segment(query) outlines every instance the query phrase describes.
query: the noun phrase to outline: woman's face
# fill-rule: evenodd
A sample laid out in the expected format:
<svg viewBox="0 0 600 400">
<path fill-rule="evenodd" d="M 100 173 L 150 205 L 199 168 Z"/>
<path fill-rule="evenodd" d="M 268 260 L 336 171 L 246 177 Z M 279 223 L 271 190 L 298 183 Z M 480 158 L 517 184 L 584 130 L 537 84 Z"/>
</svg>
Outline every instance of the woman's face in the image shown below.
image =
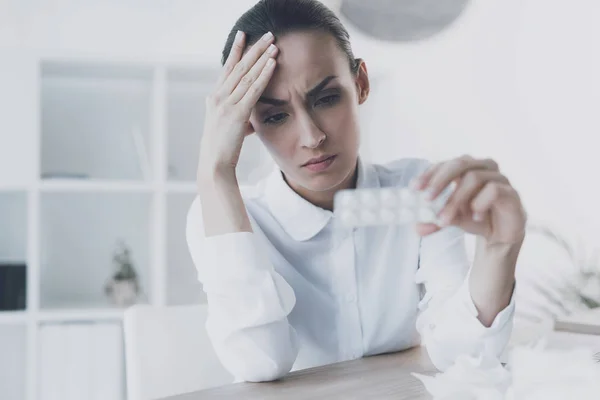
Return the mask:
<svg viewBox="0 0 600 400">
<path fill-rule="evenodd" d="M 298 32 L 278 37 L 276 43 L 279 50 L 276 71 L 252 113 L 250 121 L 255 131 L 284 174 L 291 187 L 313 191 L 324 191 L 334 189 L 344 184 L 355 170 L 359 146 L 358 105 L 363 103 L 368 95 L 368 80 L 366 66 L 362 62 L 358 76 L 352 74 L 347 57 L 330 34 L 318 32 Z M 324 162 L 314 164 L 315 159 L 330 158 Z"/>
</svg>

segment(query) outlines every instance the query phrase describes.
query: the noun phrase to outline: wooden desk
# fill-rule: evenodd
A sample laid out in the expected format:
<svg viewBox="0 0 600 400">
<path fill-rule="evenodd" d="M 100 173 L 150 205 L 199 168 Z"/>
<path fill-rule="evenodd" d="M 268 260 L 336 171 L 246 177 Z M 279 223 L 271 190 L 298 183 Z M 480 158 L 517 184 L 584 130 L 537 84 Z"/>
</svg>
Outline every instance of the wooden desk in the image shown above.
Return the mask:
<svg viewBox="0 0 600 400">
<path fill-rule="evenodd" d="M 368 357 L 362 359 L 339 363 L 292 372 L 280 381 L 261 383 L 238 383 L 172 397 L 163 400 L 177 400 L 232 399 L 255 400 L 284 399 L 288 400 L 325 399 L 392 399 L 396 400 L 411 399 L 431 399 L 419 380 L 412 376 L 411 372 L 431 374 L 437 371 L 430 362 L 423 348 L 418 347 L 404 352 Z"/>
</svg>

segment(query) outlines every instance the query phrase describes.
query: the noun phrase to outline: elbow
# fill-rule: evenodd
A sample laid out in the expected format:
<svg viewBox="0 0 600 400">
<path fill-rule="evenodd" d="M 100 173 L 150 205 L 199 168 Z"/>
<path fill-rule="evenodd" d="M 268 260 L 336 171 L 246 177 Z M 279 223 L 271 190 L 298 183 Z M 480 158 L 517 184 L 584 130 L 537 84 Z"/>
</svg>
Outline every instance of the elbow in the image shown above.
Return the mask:
<svg viewBox="0 0 600 400">
<path fill-rule="evenodd" d="M 237 362 L 235 366 L 232 365 L 230 369 L 237 381 L 249 382 L 253 382 L 257 383 L 274 381 L 284 377 L 285 375 L 289 373 L 293 365 L 293 360 L 279 360 L 278 362 L 273 360 L 267 360 L 267 362 L 258 362 L 254 360 L 247 360 L 247 362 L 241 361 Z"/>
<path fill-rule="evenodd" d="M 283 377 L 290 372 L 295 361 L 295 357 L 293 349 L 289 348 L 277 354 L 272 353 L 268 354 L 258 349 L 252 352 L 241 352 L 229 357 L 225 356 L 223 362 L 224 366 L 234 377 L 236 381 L 247 382 L 268 382 L 277 380 Z"/>
<path fill-rule="evenodd" d="M 222 341 L 217 340 L 213 342 L 223 365 L 234 377 L 236 381 L 251 382 L 266 382 L 280 379 L 290 372 L 295 362 L 298 352 L 298 345 L 295 331 L 286 323 L 279 322 L 260 328 L 247 328 L 234 333 Z"/>
<path fill-rule="evenodd" d="M 445 353 L 442 348 L 440 348 L 438 344 L 429 342 L 424 344 L 426 350 L 429 358 L 431 362 L 436 369 L 441 372 L 445 372 L 455 361 L 455 357 L 452 357 L 452 354 L 456 355 L 456 353 L 446 351 Z"/>
</svg>

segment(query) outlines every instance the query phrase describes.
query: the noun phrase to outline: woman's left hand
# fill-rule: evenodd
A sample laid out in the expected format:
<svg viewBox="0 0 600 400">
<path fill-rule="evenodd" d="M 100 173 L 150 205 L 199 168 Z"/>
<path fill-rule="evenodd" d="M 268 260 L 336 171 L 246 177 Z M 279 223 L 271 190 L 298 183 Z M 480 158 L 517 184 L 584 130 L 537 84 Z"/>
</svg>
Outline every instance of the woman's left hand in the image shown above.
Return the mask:
<svg viewBox="0 0 600 400">
<path fill-rule="evenodd" d="M 469 156 L 464 156 L 451 160 L 433 165 L 413 182 L 413 188 L 420 190 L 426 190 L 433 201 L 450 183 L 455 182 L 456 186 L 439 215 L 443 226 L 456 226 L 469 233 L 483 237 L 488 245 L 501 244 L 512 244 L 522 242 L 525 234 L 526 214 L 517 191 L 513 188 L 506 177 L 500 173 L 497 162 L 489 159 L 475 159 Z M 435 224 L 417 224 L 417 232 L 422 235 L 426 235 L 439 231 L 441 227 Z"/>
</svg>

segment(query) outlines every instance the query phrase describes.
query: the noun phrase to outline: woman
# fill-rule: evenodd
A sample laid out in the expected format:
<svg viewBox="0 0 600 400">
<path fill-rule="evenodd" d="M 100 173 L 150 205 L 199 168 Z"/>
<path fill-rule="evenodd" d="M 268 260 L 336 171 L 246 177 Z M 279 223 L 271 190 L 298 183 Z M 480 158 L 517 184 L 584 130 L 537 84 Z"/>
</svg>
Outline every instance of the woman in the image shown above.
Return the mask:
<svg viewBox="0 0 600 400">
<path fill-rule="evenodd" d="M 208 299 L 209 313 L 206 329 L 223 364 L 239 381 L 266 381 L 279 378 L 291 370 L 405 349 L 423 343 L 437 368 L 446 369 L 458 355 L 485 350 L 500 354 L 509 339 L 514 309 L 513 293 L 515 263 L 524 236 L 525 214 L 518 195 L 493 161 L 463 157 L 434 165 L 418 159 L 403 159 L 386 166 L 368 164 L 359 160 L 358 106 L 368 100 L 369 82 L 365 61 L 353 57 L 347 32 L 335 15 L 316 0 L 262 0 L 235 22 L 223 51 L 223 69 L 213 94 L 209 95 L 197 177 L 199 194 L 188 213 L 187 242 Z M 417 189 L 428 190 L 433 199 L 453 180 L 458 185 L 441 214 L 443 225 L 394 226 L 389 229 L 358 229 L 350 231 L 334 246 L 332 208 L 335 191 L 348 188 L 405 187 L 411 182 Z M 276 172 L 254 187 L 241 191 L 234 172 L 245 136 L 257 134 L 278 165 Z M 479 238 L 473 267 L 469 268 L 464 245 L 464 232 L 475 234 Z"/>
</svg>

